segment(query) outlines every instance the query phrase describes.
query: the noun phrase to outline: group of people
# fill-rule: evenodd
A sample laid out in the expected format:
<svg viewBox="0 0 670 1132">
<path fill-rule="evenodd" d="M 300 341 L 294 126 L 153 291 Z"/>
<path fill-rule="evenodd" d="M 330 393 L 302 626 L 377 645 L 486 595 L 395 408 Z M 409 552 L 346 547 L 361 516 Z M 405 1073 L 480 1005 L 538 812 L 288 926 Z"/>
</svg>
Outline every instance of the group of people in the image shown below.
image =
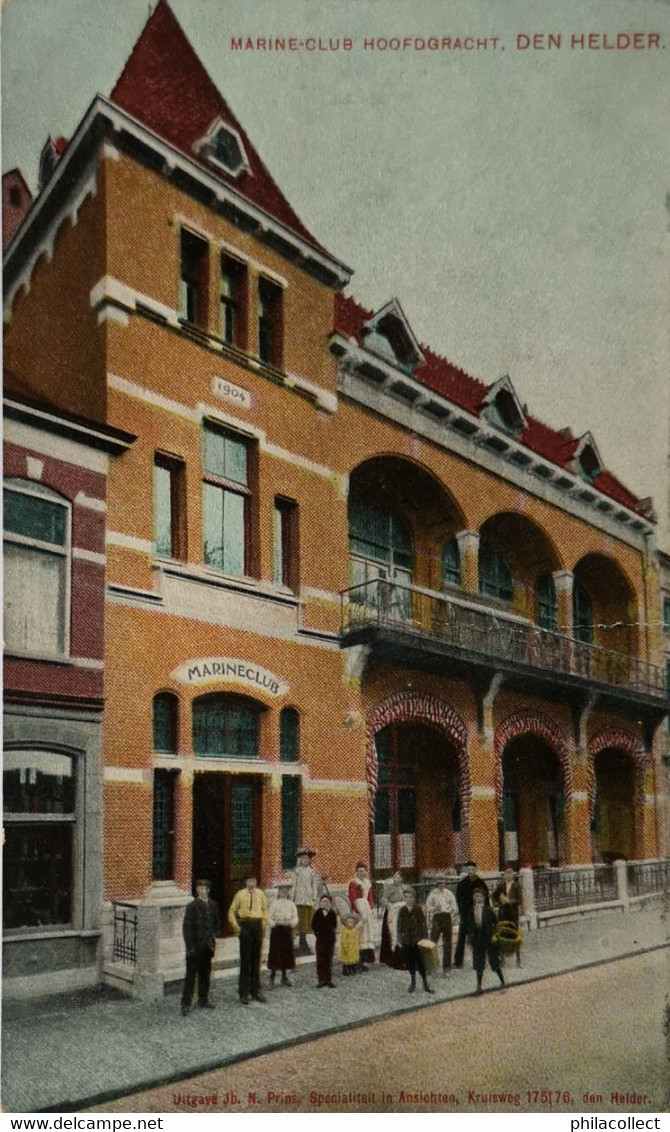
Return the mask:
<svg viewBox="0 0 670 1132">
<path fill-rule="evenodd" d="M 339 923 L 339 957 L 345 978 L 368 970 L 375 961 L 374 938 L 374 893 L 366 862 L 358 861 L 347 891 L 348 906 L 339 916 L 325 882 L 313 867 L 314 850 L 300 848 L 292 881 L 277 885 L 277 896 L 271 906 L 252 875 L 232 900 L 227 921 L 239 940 L 239 997 L 242 1004 L 267 1001 L 261 986 L 261 952 L 266 926 L 270 928 L 267 964 L 272 988 L 279 973 L 282 985 L 291 987 L 290 972 L 296 968 L 296 955 L 310 954 L 307 935 L 314 935 L 317 988 L 333 988 L 333 966 Z M 444 976 L 451 975 L 453 925 L 458 917 L 458 933 L 452 966 L 462 968 L 466 942 L 470 942 L 479 995 L 487 960 L 504 988 L 505 982 L 495 935 L 499 922 L 504 920 L 518 930 L 520 905 L 519 884 L 509 867 L 491 895 L 474 862 L 469 862 L 453 896 L 445 876 L 438 877 L 424 908 L 419 904 L 415 890 L 396 872 L 385 886 L 380 961 L 397 970 L 407 970 L 410 975 L 409 993 L 414 993 L 418 974 L 426 993 L 435 993 L 429 983 L 426 955 L 435 956 L 441 940 Z M 213 1009 L 209 991 L 219 914 L 217 905 L 209 897 L 210 882 L 198 879 L 195 899 L 187 906 L 182 927 L 187 954 L 181 1006 L 183 1015 L 189 1015 L 197 983 L 198 1007 Z"/>
</svg>

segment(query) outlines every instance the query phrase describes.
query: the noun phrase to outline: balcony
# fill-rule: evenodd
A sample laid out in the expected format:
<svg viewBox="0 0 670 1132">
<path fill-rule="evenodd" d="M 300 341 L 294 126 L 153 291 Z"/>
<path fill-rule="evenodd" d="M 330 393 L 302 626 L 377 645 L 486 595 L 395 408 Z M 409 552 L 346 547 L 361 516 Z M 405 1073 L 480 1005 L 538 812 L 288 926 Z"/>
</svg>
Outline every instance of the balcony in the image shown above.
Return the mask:
<svg viewBox="0 0 670 1132">
<path fill-rule="evenodd" d="M 570 690 L 599 690 L 604 704 L 630 700 L 653 709 L 655 723 L 669 710 L 665 697 L 665 676 L 663 668 L 632 656 L 614 652 L 539 627 L 520 616 L 484 604 L 484 599 L 451 595 L 376 578 L 341 592 L 341 647 L 363 644 L 370 646 L 378 660 L 473 676 L 504 672 L 507 686 L 515 684 L 527 690 L 534 685 L 545 694 L 569 696 Z"/>
</svg>

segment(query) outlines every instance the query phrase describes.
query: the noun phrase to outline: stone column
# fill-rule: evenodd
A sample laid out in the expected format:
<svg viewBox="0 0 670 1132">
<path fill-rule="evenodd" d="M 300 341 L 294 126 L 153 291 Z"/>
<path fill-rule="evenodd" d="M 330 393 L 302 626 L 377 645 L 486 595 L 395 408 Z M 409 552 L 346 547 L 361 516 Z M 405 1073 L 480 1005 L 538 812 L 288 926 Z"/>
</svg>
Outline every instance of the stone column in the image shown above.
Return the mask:
<svg viewBox="0 0 670 1132">
<path fill-rule="evenodd" d="M 456 534 L 460 557 L 461 579 L 461 586 L 466 592 L 475 593 L 479 592 L 479 579 L 478 558 L 480 537 L 478 531 L 464 530 Z"/>
<path fill-rule="evenodd" d="M 519 882 L 521 890 L 521 905 L 523 910 L 523 914 L 528 917 L 528 924 L 529 930 L 535 930 L 537 927 L 537 913 L 535 908 L 533 871 L 528 868 L 521 868 L 519 871 Z"/>
<path fill-rule="evenodd" d="M 573 624 L 573 588 L 574 576 L 571 571 L 562 570 L 553 572 L 552 576 L 556 595 L 556 619 L 557 631 L 567 636 L 572 637 L 574 629 Z"/>
<path fill-rule="evenodd" d="M 469 820 L 467 829 L 468 839 L 467 852 L 481 871 L 496 871 L 499 865 L 498 817 L 495 786 L 495 771 L 491 733 L 486 728 L 482 733 L 471 724 L 468 744 L 471 792 Z"/>
<path fill-rule="evenodd" d="M 629 898 L 627 882 L 627 864 L 625 860 L 618 860 L 613 864 L 615 865 L 617 885 L 617 892 L 618 898 L 622 903 L 624 911 L 627 911 L 629 906 Z"/>
<path fill-rule="evenodd" d="M 190 893 L 192 880 L 192 832 L 193 810 L 193 782 L 194 776 L 191 769 L 178 774 L 175 785 L 174 808 L 174 880 L 179 888 Z"/>
</svg>

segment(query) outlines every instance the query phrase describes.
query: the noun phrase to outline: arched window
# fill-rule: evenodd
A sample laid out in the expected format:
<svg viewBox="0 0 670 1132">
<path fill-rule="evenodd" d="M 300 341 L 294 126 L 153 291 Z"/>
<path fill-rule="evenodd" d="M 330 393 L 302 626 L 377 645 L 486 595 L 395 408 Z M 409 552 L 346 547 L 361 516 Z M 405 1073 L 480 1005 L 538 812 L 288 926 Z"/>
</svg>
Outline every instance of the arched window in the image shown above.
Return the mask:
<svg viewBox="0 0 670 1132">
<path fill-rule="evenodd" d="M 300 743 L 300 727 L 299 712 L 294 708 L 288 707 L 281 710 L 280 718 L 280 760 L 286 762 L 298 762 L 300 755 L 299 749 Z"/>
<path fill-rule="evenodd" d="M 260 705 L 244 698 L 215 693 L 195 700 L 193 704 L 193 747 L 196 754 L 201 755 L 248 759 L 258 757 L 258 748 Z"/>
<path fill-rule="evenodd" d="M 484 540 L 480 540 L 479 555 L 479 589 L 481 593 L 509 604 L 512 599 L 513 589 L 512 576 L 510 568 L 502 555 L 487 544 Z"/>
<path fill-rule="evenodd" d="M 556 597 L 553 579 L 550 574 L 544 574 L 538 580 L 536 586 L 536 622 L 542 628 L 547 630 L 556 631 Z"/>
<path fill-rule="evenodd" d="M 32 750 L 7 750 L 4 755 L 4 814 L 6 829 L 4 852 L 3 918 L 5 929 L 71 924 L 74 918 L 74 866 L 76 811 L 75 758 L 62 752 Z"/>
<path fill-rule="evenodd" d="M 66 499 L 38 482 L 9 479 L 4 484 L 4 628 L 5 644 L 8 649 L 44 655 L 62 655 L 68 652 L 70 550 L 70 507 Z"/>
<path fill-rule="evenodd" d="M 573 585 L 573 632 L 576 639 L 585 643 L 593 643 L 594 637 L 594 628 L 592 603 L 589 593 L 578 578 L 574 578 Z"/>
<path fill-rule="evenodd" d="M 460 553 L 457 539 L 452 536 L 444 545 L 442 549 L 441 563 L 442 569 L 442 584 L 448 583 L 459 585 L 461 580 L 460 567 Z"/>
<path fill-rule="evenodd" d="M 155 695 L 153 702 L 153 747 L 156 752 L 176 754 L 178 746 L 178 699 L 173 693 L 166 692 Z"/>
</svg>

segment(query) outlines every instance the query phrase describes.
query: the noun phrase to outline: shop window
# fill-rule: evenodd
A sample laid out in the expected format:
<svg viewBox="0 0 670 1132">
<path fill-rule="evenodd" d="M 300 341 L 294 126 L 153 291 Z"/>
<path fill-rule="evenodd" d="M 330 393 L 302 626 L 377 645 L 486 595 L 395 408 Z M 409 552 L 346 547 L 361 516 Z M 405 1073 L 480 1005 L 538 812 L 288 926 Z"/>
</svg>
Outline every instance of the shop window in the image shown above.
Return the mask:
<svg viewBox="0 0 670 1132">
<path fill-rule="evenodd" d="M 284 776 L 282 780 L 281 799 L 281 852 L 282 868 L 286 870 L 295 868 L 297 852 L 300 842 L 301 786 L 301 781 L 299 777 Z"/>
<path fill-rule="evenodd" d="M 551 574 L 545 574 L 539 578 L 536 587 L 536 617 L 537 623 L 541 628 L 552 631 L 556 630 L 556 599 L 554 582 Z"/>
<path fill-rule="evenodd" d="M 152 872 L 154 880 L 169 880 L 174 878 L 174 842 L 175 792 L 177 772 L 157 768 L 154 772 L 153 785 L 153 837 Z"/>
<path fill-rule="evenodd" d="M 282 363 L 282 288 L 266 279 L 261 277 L 258 282 L 258 356 L 261 361 L 269 365 L 280 367 Z"/>
<path fill-rule="evenodd" d="M 176 754 L 178 747 L 178 699 L 174 694 L 167 692 L 157 694 L 153 700 L 153 748 L 156 753 Z"/>
<path fill-rule="evenodd" d="M 180 245 L 180 306 L 182 317 L 188 322 L 204 328 L 207 324 L 208 299 L 209 249 L 208 243 L 203 239 L 186 230 L 182 230 Z"/>
<path fill-rule="evenodd" d="M 588 644 L 593 643 L 594 637 L 594 626 L 592 602 L 589 593 L 578 578 L 574 578 L 573 585 L 573 631 L 575 639 Z"/>
<path fill-rule="evenodd" d="M 278 497 L 274 500 L 273 521 L 273 577 L 275 584 L 284 586 L 296 592 L 298 588 L 298 570 L 299 562 L 298 539 L 298 506 L 294 501 Z"/>
<path fill-rule="evenodd" d="M 43 655 L 64 655 L 68 648 L 70 526 L 70 508 L 66 501 L 48 488 L 36 483 L 10 480 L 5 482 L 4 499 L 4 633 L 6 648 Z"/>
<path fill-rule="evenodd" d="M 195 700 L 193 704 L 193 747 L 196 754 L 217 757 L 255 759 L 258 755 L 260 706 L 242 698 L 215 693 Z"/>
<path fill-rule="evenodd" d="M 5 752 L 3 776 L 6 835 L 3 863 L 3 917 L 5 929 L 70 925 L 74 915 L 74 836 L 76 820 L 75 760 L 69 755 L 43 750 L 10 750 Z"/>
<path fill-rule="evenodd" d="M 229 574 L 240 576 L 250 573 L 250 511 L 251 499 L 250 484 L 251 476 L 250 459 L 252 451 L 251 445 L 240 436 L 207 424 L 204 435 L 204 536 L 203 555 L 205 563 L 223 570 Z"/>
<path fill-rule="evenodd" d="M 444 545 L 442 549 L 441 563 L 442 567 L 442 584 L 460 585 L 461 576 L 460 555 L 458 543 L 456 538 L 452 536 Z"/>
<path fill-rule="evenodd" d="M 185 467 L 182 461 L 157 453 L 154 460 L 154 537 L 157 556 L 175 559 L 186 559 L 185 521 Z"/>
<path fill-rule="evenodd" d="M 220 290 L 221 322 L 221 335 L 225 343 L 243 350 L 246 344 L 246 268 L 242 263 L 224 254 L 221 259 Z"/>
<path fill-rule="evenodd" d="M 283 708 L 280 715 L 280 760 L 286 762 L 299 762 L 300 727 L 299 712 L 294 708 Z"/>
<path fill-rule="evenodd" d="M 484 540 L 480 540 L 479 555 L 479 589 L 481 593 L 507 604 L 511 603 L 513 591 L 512 573 L 503 555 L 488 545 Z"/>
</svg>

